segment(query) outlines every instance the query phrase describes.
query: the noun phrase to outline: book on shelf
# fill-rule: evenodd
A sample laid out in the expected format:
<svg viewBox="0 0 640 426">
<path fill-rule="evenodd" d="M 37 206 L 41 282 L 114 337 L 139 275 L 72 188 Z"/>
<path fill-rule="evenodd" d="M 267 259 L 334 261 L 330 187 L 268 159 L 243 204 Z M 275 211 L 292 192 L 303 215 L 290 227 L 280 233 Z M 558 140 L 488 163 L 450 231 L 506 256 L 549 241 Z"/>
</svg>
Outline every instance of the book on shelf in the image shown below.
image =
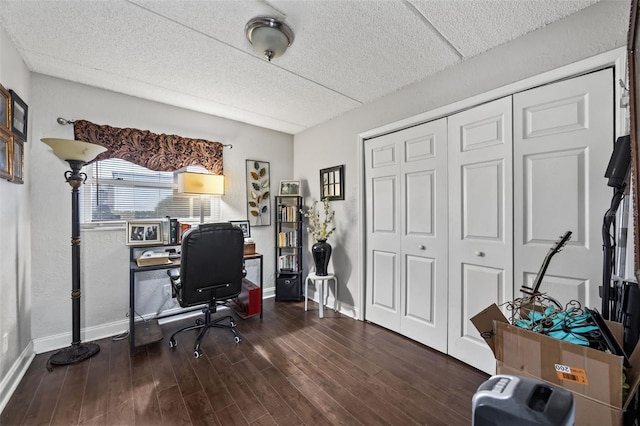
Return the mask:
<svg viewBox="0 0 640 426">
<path fill-rule="evenodd" d="M 172 244 L 177 244 L 178 242 L 178 222 L 177 218 L 171 218 L 169 222 L 170 222 L 170 234 L 169 243 Z"/>
<path fill-rule="evenodd" d="M 169 216 L 166 216 L 162 221 L 162 236 L 163 244 L 168 245 L 170 240 L 170 220 Z"/>
<path fill-rule="evenodd" d="M 278 268 L 280 271 L 297 272 L 298 268 L 297 255 L 282 255 L 278 257 Z"/>
<path fill-rule="evenodd" d="M 292 231 L 293 232 L 285 232 L 283 231 L 278 233 L 278 247 L 295 247 L 298 245 L 297 238 L 297 233 Z"/>
<path fill-rule="evenodd" d="M 278 208 L 278 220 L 281 222 L 296 222 L 298 219 L 298 206 L 291 206 L 279 205 Z"/>
<path fill-rule="evenodd" d="M 180 244 L 182 240 L 182 237 L 186 231 L 190 229 L 192 226 L 191 224 L 187 223 L 179 222 L 178 224 L 179 226 L 178 239 L 177 243 Z"/>
<path fill-rule="evenodd" d="M 170 253 L 165 251 L 157 251 L 149 250 L 143 252 L 136 260 L 136 262 L 139 267 L 146 266 L 150 266 L 170 264 L 172 263 L 170 259 Z"/>
</svg>

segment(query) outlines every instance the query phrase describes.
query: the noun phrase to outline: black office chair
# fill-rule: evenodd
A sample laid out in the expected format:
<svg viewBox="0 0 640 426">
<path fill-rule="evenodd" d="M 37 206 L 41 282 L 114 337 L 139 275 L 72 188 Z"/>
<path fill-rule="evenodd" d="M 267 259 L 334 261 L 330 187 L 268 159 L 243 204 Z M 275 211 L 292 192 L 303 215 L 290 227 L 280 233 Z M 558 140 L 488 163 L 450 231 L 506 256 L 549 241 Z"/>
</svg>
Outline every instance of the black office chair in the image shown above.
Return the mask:
<svg viewBox="0 0 640 426">
<path fill-rule="evenodd" d="M 175 335 L 183 331 L 202 329 L 196 339 L 194 354 L 197 359 L 202 355 L 200 348 L 201 342 L 208 329 L 213 327 L 230 329 L 234 336 L 234 340 L 237 344 L 241 340 L 233 317 L 229 316 L 220 317 L 212 320 L 211 315 L 216 312 L 217 305 L 235 297 L 240 293 L 244 273 L 244 239 L 242 230 L 227 223 L 216 223 L 214 224 L 203 224 L 186 232 L 183 236 L 181 246 L 181 261 L 180 270 L 174 269 L 167 271 L 170 278 L 174 297 L 176 297 L 181 307 L 188 307 L 207 303 L 203 310 L 206 317 L 197 319 L 195 325 L 186 327 L 172 334 L 169 343 L 172 348 L 177 345 Z M 229 325 L 220 322 L 229 319 Z"/>
</svg>

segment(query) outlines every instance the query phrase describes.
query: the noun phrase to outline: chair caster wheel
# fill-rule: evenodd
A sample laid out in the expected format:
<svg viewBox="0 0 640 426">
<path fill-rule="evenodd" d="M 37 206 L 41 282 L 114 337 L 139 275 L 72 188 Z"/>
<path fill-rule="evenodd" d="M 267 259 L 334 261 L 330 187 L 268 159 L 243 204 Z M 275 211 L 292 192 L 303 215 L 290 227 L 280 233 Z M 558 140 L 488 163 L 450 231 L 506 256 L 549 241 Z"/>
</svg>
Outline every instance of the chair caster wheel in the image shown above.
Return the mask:
<svg viewBox="0 0 640 426">
<path fill-rule="evenodd" d="M 239 336 L 235 336 L 234 338 L 234 342 L 236 343 L 240 343 L 241 340 Z"/>
<path fill-rule="evenodd" d="M 203 320 L 199 318 L 198 318 L 195 323 L 195 324 L 199 326 L 199 325 L 203 325 L 204 324 L 204 320 Z"/>
<path fill-rule="evenodd" d="M 176 347 L 177 345 L 177 343 L 175 339 L 173 338 L 171 339 L 170 339 L 169 343 L 169 347 L 172 348 Z"/>
<path fill-rule="evenodd" d="M 199 350 L 195 350 L 194 352 L 194 356 L 196 359 L 202 356 L 204 354 Z"/>
</svg>

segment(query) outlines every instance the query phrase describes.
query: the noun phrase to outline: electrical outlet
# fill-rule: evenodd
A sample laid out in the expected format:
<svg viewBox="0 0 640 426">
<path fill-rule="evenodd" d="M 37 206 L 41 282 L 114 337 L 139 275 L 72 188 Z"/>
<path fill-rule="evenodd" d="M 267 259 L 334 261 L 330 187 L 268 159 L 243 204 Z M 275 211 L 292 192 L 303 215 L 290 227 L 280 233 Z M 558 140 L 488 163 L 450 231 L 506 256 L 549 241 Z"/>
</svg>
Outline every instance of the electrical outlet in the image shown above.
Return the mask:
<svg viewBox="0 0 640 426">
<path fill-rule="evenodd" d="M 163 294 L 167 296 L 172 296 L 172 292 L 171 285 L 169 284 L 167 284 L 163 286 Z"/>
</svg>

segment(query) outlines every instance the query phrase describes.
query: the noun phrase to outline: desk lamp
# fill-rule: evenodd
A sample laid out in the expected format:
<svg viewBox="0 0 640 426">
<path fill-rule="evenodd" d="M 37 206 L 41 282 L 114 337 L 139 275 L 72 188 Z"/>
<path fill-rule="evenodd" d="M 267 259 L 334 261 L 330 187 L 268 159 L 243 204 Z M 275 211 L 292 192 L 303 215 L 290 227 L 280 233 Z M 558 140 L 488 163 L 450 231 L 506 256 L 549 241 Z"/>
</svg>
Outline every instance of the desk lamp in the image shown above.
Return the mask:
<svg viewBox="0 0 640 426">
<path fill-rule="evenodd" d="M 66 181 L 72 188 L 72 234 L 71 238 L 72 252 L 72 289 L 71 293 L 72 305 L 72 341 L 71 346 L 58 351 L 49 358 L 48 365 L 66 365 L 82 361 L 91 357 L 100 350 L 99 344 L 91 343 L 81 343 L 80 334 L 80 241 L 79 206 L 79 188 L 86 179 L 86 174 L 80 172 L 81 168 L 99 154 L 107 150 L 103 147 L 95 144 L 74 140 L 50 138 L 44 138 L 40 140 L 50 146 L 57 157 L 64 161 L 68 162 L 71 170 L 64 173 Z"/>
<path fill-rule="evenodd" d="M 203 203 L 204 199 L 204 195 L 224 195 L 224 175 L 217 175 L 202 173 L 185 172 L 178 174 L 178 193 L 195 194 L 200 194 L 200 223 L 204 224 L 204 208 Z"/>
</svg>

